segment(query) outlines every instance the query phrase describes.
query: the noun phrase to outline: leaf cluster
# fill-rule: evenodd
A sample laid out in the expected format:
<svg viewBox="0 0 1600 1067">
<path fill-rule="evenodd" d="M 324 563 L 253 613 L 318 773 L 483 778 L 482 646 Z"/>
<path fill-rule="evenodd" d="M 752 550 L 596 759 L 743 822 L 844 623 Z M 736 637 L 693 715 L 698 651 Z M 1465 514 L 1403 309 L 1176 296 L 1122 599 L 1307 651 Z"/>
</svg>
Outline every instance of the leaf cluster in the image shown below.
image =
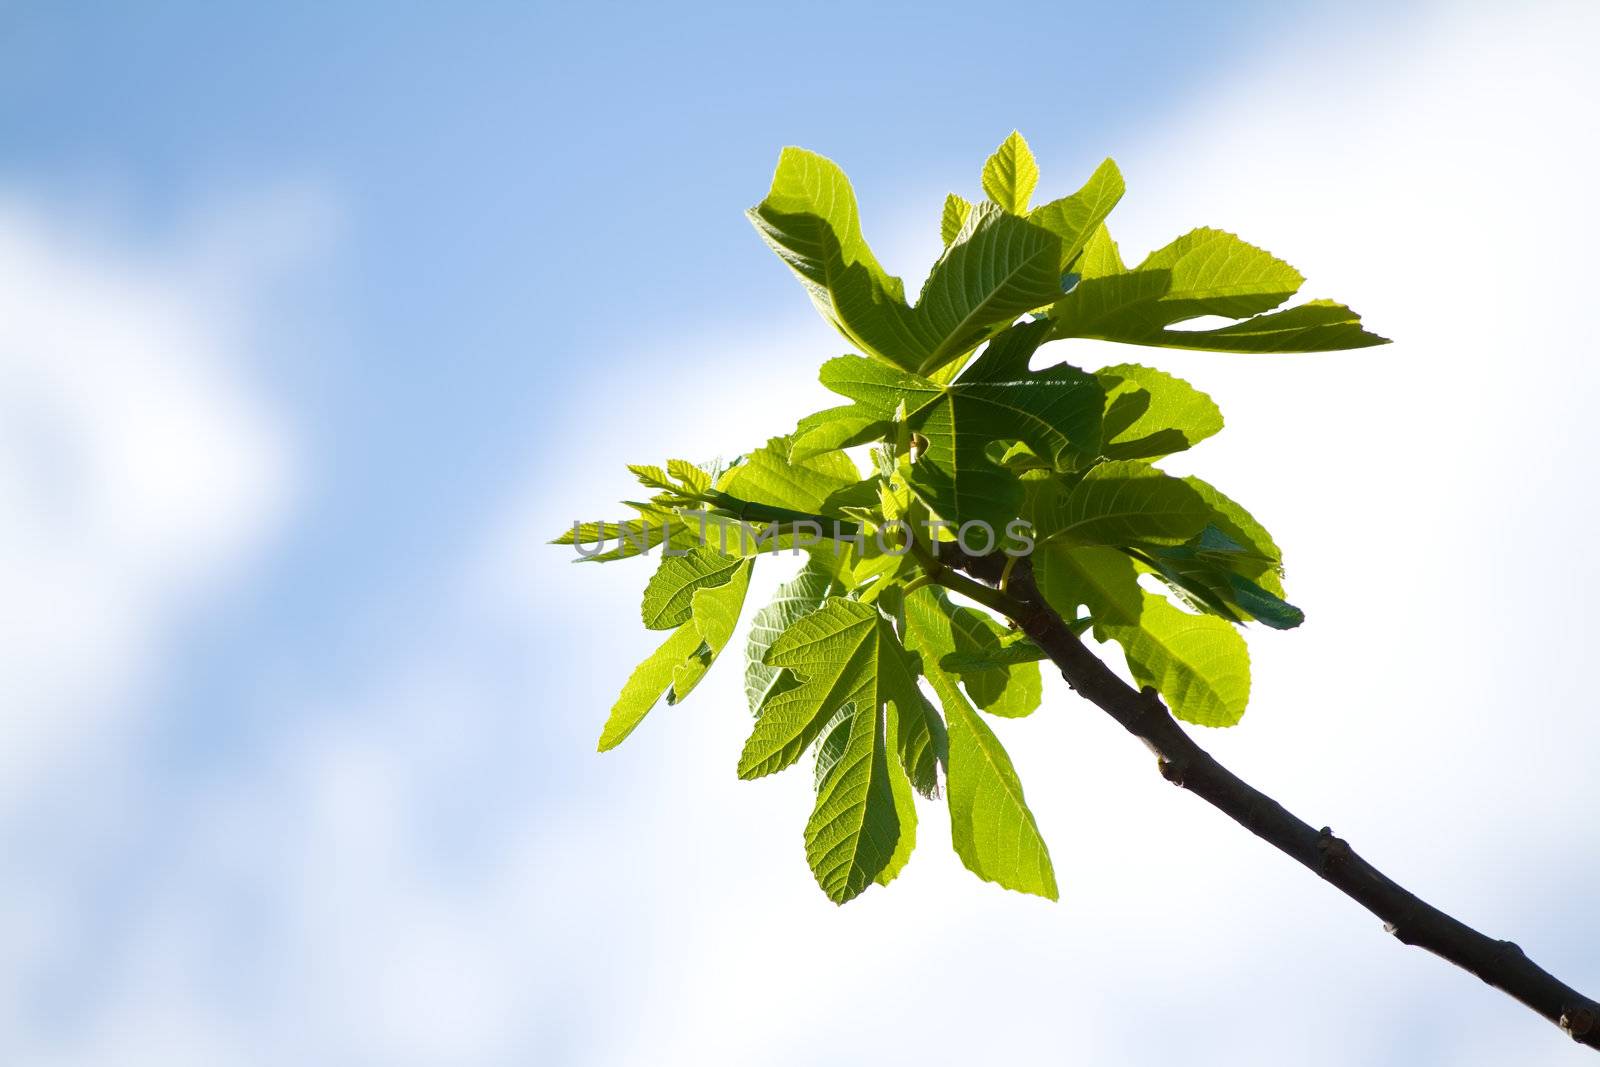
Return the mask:
<svg viewBox="0 0 1600 1067">
<path fill-rule="evenodd" d="M 1285 598 L 1281 550 L 1245 508 L 1203 480 L 1166 474 L 1158 463 L 1220 431 L 1224 421 L 1213 399 L 1178 377 L 1135 362 L 1088 370 L 1040 355 L 1049 342 L 1083 338 L 1144 346 L 1236 352 L 1310 352 L 1382 344 L 1346 306 L 1319 299 L 1284 308 L 1303 282 L 1291 265 L 1223 230 L 1195 229 L 1126 267 L 1106 222 L 1125 190 L 1117 165 L 1107 159 L 1075 193 L 1031 207 L 1040 171 L 1024 139 L 1013 132 L 981 168 L 982 203 L 950 194 L 939 221 L 944 247 L 913 304 L 866 244 L 849 180 L 829 159 L 794 147 L 783 151 L 768 194 L 748 215 L 853 351 L 822 363 L 820 381 L 844 402 L 808 416 L 724 469 L 680 461 L 631 468 L 651 494 L 624 521 L 580 524 L 557 539 L 599 562 L 663 551 L 640 604 L 643 625 L 669 635 L 626 682 L 602 730 L 601 749 L 621 743 L 660 700 L 683 700 L 725 649 L 741 615 L 753 568 L 762 556 L 804 556 L 800 569 L 751 620 L 745 652 L 745 690 L 754 724 L 736 765 L 741 778 L 763 778 L 812 755 L 816 800 L 805 830 L 806 857 L 822 891 L 839 903 L 897 876 L 912 852 L 921 797 L 945 795 L 955 851 L 973 873 L 1010 889 L 1056 898 L 1056 872 L 1012 761 L 987 719 L 1027 717 L 1041 701 L 1040 651 L 1007 624 L 1004 599 L 940 566 L 938 545 L 955 539 L 966 552 L 1025 559 L 1045 600 L 1077 628 L 1118 646 L 1134 680 L 1158 691 L 1178 718 L 1216 728 L 1238 723 L 1248 703 L 1251 676 L 1242 626 L 1296 627 L 1304 615 Z M 1230 321 L 1198 330 L 1185 324 L 1203 317 Z"/>
</svg>

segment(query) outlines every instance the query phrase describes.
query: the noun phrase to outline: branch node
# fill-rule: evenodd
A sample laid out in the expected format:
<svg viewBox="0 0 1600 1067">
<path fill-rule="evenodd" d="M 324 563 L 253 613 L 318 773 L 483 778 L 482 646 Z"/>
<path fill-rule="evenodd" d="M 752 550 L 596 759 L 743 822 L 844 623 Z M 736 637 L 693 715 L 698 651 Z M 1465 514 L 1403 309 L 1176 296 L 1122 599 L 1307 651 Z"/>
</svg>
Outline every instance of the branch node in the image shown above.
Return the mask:
<svg viewBox="0 0 1600 1067">
<path fill-rule="evenodd" d="M 1184 766 L 1177 762 L 1158 755 L 1158 769 L 1164 779 L 1170 783 L 1181 788 L 1184 784 Z"/>
<path fill-rule="evenodd" d="M 1502 963 L 1509 958 L 1525 957 L 1525 952 L 1517 943 L 1507 940 L 1499 940 L 1495 956 L 1496 964 Z"/>
<path fill-rule="evenodd" d="M 1317 848 L 1319 855 L 1319 874 L 1325 874 L 1331 868 L 1347 859 L 1351 854 L 1351 849 L 1347 842 L 1335 836 L 1329 826 L 1323 826 L 1318 833 Z"/>
<path fill-rule="evenodd" d="M 1576 1040 L 1585 1038 L 1600 1025 L 1600 1014 L 1593 1005 L 1584 1005 L 1576 1008 L 1564 1010 L 1559 1021 L 1560 1028 Z"/>
</svg>

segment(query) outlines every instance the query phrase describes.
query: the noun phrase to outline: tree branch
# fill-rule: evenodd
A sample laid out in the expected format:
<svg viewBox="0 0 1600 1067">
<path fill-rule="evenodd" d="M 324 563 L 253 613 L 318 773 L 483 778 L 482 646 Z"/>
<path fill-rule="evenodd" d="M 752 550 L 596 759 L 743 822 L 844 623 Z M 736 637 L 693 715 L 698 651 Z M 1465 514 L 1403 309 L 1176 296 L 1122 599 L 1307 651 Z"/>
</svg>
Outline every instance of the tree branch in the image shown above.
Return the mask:
<svg viewBox="0 0 1600 1067">
<path fill-rule="evenodd" d="M 1326 827 L 1317 830 L 1219 764 L 1181 729 L 1153 689 L 1135 690 L 1090 651 L 1041 596 L 1025 559 L 1014 566 L 1005 593 L 990 588 L 990 607 L 1005 599 L 1004 610 L 1049 656 L 1075 691 L 1102 709 L 1155 753 L 1161 775 L 1173 784 L 1190 791 L 1307 868 L 1377 916 L 1402 943 L 1421 947 L 1472 973 L 1549 1020 L 1582 1045 L 1600 1049 L 1600 1006 L 1539 967 L 1514 942 L 1492 939 L 1417 897 L 1378 870 Z M 994 585 L 1001 580 L 1004 557 L 970 557 L 952 545 L 939 545 L 940 561 Z"/>
</svg>

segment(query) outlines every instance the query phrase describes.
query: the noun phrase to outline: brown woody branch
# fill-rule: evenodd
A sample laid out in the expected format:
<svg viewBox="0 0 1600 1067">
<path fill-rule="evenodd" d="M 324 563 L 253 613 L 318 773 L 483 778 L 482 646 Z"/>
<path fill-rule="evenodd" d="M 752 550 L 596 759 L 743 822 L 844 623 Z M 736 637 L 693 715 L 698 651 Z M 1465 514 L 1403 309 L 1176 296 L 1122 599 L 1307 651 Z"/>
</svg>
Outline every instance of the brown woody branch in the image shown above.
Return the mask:
<svg viewBox="0 0 1600 1067">
<path fill-rule="evenodd" d="M 1402 943 L 1421 947 L 1472 973 L 1549 1020 L 1582 1045 L 1600 1049 L 1600 1006 L 1538 966 L 1515 943 L 1490 938 L 1414 895 L 1378 870 L 1326 827 L 1317 830 L 1219 764 L 1181 729 L 1153 689 L 1135 690 L 1091 652 L 1041 596 L 1024 559 L 1014 567 L 1003 595 L 996 589 L 1005 560 L 998 556 L 973 557 L 941 544 L 939 561 L 989 583 L 980 600 L 1009 614 L 1060 669 L 1068 684 L 1151 748 L 1163 778 L 1197 795 L 1376 915 Z"/>
</svg>

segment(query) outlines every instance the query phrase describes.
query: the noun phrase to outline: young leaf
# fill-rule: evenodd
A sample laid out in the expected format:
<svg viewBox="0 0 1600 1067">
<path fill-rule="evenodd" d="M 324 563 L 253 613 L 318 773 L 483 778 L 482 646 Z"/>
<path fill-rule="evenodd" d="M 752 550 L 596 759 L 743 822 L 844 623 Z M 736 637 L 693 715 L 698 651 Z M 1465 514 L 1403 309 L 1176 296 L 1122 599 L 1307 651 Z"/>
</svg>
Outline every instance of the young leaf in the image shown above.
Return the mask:
<svg viewBox="0 0 1600 1067">
<path fill-rule="evenodd" d="M 943 244 L 947 246 L 953 242 L 964 226 L 971 213 L 973 204 L 956 194 L 952 193 L 947 195 L 943 208 L 941 219 L 941 237 Z"/>
<path fill-rule="evenodd" d="M 981 183 L 988 198 L 1003 210 L 1015 215 L 1027 215 L 1030 199 L 1039 177 L 1038 167 L 1030 148 L 1019 132 L 1013 131 L 988 159 L 983 167 Z"/>
<path fill-rule="evenodd" d="M 645 554 L 667 539 L 674 550 L 686 550 L 700 543 L 697 534 L 687 528 L 670 508 L 643 504 L 635 506 L 641 518 L 616 522 L 600 522 L 578 523 L 552 540 L 551 544 L 575 546 L 578 562 L 608 562 Z M 604 545 L 612 541 L 617 542 L 616 547 L 605 550 Z"/>
<path fill-rule="evenodd" d="M 667 473 L 680 484 L 682 488 L 694 493 L 703 492 L 711 487 L 712 477 L 699 467 L 681 459 L 670 459 L 667 464 Z"/>
<path fill-rule="evenodd" d="M 907 645 L 920 654 L 924 671 L 940 700 L 949 728 L 948 798 L 954 847 L 964 864 L 978 876 L 1011 889 L 1057 899 L 1057 888 L 1048 850 L 1024 798 L 1022 787 L 1006 752 L 957 687 L 955 677 L 938 666 L 941 659 L 953 653 L 957 642 L 952 607 L 941 591 L 926 586 L 906 597 Z"/>
<path fill-rule="evenodd" d="M 831 596 L 820 609 L 796 620 L 772 643 L 763 660 L 768 666 L 789 668 L 800 684 L 769 697 L 743 750 L 738 767 L 740 778 L 756 778 L 789 767 L 819 734 L 833 713 L 846 702 L 873 712 L 891 700 L 902 713 L 921 713 L 925 701 L 916 685 L 914 671 L 888 620 L 872 605 Z"/>
</svg>

